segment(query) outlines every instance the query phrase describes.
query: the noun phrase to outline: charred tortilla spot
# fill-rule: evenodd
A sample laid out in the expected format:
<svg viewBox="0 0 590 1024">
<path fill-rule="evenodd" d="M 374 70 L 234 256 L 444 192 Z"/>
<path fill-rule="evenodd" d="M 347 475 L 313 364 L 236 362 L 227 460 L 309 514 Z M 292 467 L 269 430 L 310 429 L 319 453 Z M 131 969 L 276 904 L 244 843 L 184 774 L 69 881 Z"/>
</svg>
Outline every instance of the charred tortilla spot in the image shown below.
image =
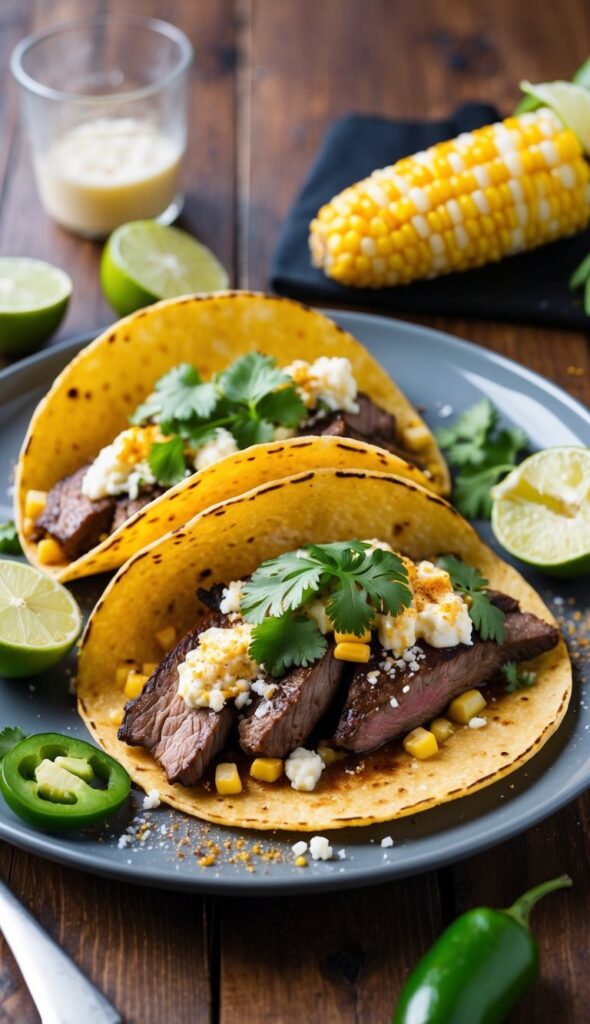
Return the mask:
<svg viewBox="0 0 590 1024">
<path fill-rule="evenodd" d="M 67 397 L 71 399 L 77 399 L 79 396 L 79 392 L 78 388 L 74 387 L 72 387 L 68 389 L 67 393 Z"/>
<path fill-rule="evenodd" d="M 24 449 L 24 453 L 25 457 L 29 453 L 32 441 L 32 436 L 29 436 Z"/>
<path fill-rule="evenodd" d="M 108 337 L 108 342 L 111 343 L 115 342 L 116 338 L 116 332 L 112 332 Z"/>
</svg>

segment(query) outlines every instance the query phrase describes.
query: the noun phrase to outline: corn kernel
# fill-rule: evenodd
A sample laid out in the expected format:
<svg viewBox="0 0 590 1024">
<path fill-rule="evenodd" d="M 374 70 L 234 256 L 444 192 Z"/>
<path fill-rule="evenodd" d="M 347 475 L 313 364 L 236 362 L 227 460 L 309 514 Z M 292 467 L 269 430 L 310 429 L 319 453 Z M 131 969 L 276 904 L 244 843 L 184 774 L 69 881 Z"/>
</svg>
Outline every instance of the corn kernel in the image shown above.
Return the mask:
<svg viewBox="0 0 590 1024">
<path fill-rule="evenodd" d="M 222 795 L 232 795 L 239 794 L 242 790 L 242 783 L 238 772 L 237 767 L 234 763 L 221 763 L 216 766 L 215 775 L 215 784 L 217 792 Z"/>
<path fill-rule="evenodd" d="M 130 699 L 135 699 L 142 691 L 144 686 L 148 679 L 147 675 L 131 670 L 128 674 L 124 689 L 125 696 Z"/>
<path fill-rule="evenodd" d="M 22 523 L 22 531 L 25 537 L 30 537 L 33 533 L 35 529 L 35 519 L 25 516 Z"/>
<path fill-rule="evenodd" d="M 454 727 L 448 719 L 440 717 L 434 720 L 433 721 L 430 726 L 430 730 L 435 737 L 439 745 L 443 744 L 454 732 Z"/>
<path fill-rule="evenodd" d="M 321 743 L 317 748 L 317 752 L 324 762 L 327 767 L 343 759 L 346 755 L 345 751 L 335 749 L 326 744 Z"/>
<path fill-rule="evenodd" d="M 47 501 L 47 492 L 39 490 L 32 489 L 27 492 L 25 500 L 25 516 L 29 517 L 35 520 L 45 508 Z"/>
<path fill-rule="evenodd" d="M 40 563 L 44 565 L 53 565 L 65 561 L 64 554 L 60 545 L 53 537 L 46 537 L 39 541 L 37 548 L 37 556 Z"/>
<path fill-rule="evenodd" d="M 356 642 L 346 642 L 335 645 L 334 656 L 337 660 L 360 663 L 365 663 L 369 661 L 371 651 L 368 644 Z"/>
<path fill-rule="evenodd" d="M 433 733 L 419 726 L 411 732 L 404 738 L 403 745 L 407 753 L 419 759 L 426 759 L 432 756 L 438 752 L 438 745 L 437 740 Z"/>
<path fill-rule="evenodd" d="M 124 687 L 131 672 L 136 670 L 135 666 L 129 663 L 125 663 L 117 667 L 116 672 L 116 683 L 120 688 Z"/>
<path fill-rule="evenodd" d="M 109 712 L 108 717 L 110 723 L 117 726 L 121 725 L 123 721 L 124 717 L 124 712 L 123 708 L 114 708 Z"/>
<path fill-rule="evenodd" d="M 295 858 L 294 862 L 295 866 L 299 867 L 303 867 L 307 866 L 307 860 L 305 856 L 299 856 Z"/>
<path fill-rule="evenodd" d="M 159 663 L 157 662 L 144 662 L 142 665 L 142 672 L 148 677 L 154 673 L 158 667 Z"/>
<path fill-rule="evenodd" d="M 370 629 L 366 629 L 360 636 L 353 633 L 343 633 L 336 631 L 334 633 L 334 639 L 337 644 L 350 642 L 355 643 L 369 643 L 371 638 L 371 633 Z"/>
<path fill-rule="evenodd" d="M 283 773 L 283 760 L 279 758 L 256 758 L 252 763 L 250 769 L 250 776 L 258 780 L 272 783 L 278 780 Z"/>
<path fill-rule="evenodd" d="M 452 701 L 447 712 L 450 718 L 460 724 L 467 724 L 471 718 L 478 715 L 486 705 L 486 701 L 480 691 L 476 689 L 472 689 L 463 693 Z"/>
<path fill-rule="evenodd" d="M 177 633 L 174 626 L 169 626 L 155 633 L 155 639 L 164 652 L 168 651 L 175 645 Z"/>
</svg>

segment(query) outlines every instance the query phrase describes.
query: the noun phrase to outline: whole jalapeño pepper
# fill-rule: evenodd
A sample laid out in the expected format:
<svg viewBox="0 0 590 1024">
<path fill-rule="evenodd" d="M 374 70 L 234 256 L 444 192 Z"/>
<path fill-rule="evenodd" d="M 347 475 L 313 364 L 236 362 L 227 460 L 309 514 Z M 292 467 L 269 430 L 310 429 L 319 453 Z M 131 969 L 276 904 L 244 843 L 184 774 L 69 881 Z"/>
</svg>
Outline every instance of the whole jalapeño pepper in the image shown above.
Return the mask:
<svg viewBox="0 0 590 1024">
<path fill-rule="evenodd" d="M 403 986 L 393 1017 L 393 1024 L 499 1024 L 537 977 L 539 969 L 538 948 L 528 924 L 530 911 L 540 898 L 553 891 L 572 886 L 571 880 L 566 874 L 535 887 L 519 898 L 508 910 L 498 910 L 482 907 L 468 911 L 453 922 L 420 961 Z"/>
</svg>

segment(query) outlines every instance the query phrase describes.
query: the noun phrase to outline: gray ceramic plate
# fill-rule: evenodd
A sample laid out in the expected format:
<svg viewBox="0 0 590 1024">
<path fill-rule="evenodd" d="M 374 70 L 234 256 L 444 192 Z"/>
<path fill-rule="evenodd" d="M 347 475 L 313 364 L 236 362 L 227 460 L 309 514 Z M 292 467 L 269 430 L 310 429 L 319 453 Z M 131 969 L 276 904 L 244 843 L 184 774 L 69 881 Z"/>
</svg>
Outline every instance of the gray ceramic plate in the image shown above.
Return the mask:
<svg viewBox="0 0 590 1024">
<path fill-rule="evenodd" d="M 335 859 L 296 869 L 289 847 L 299 835 L 263 836 L 207 826 L 164 808 L 142 812 L 142 794 L 135 792 L 133 809 L 98 832 L 64 837 L 42 834 L 29 828 L 0 803 L 0 837 L 39 854 L 90 871 L 148 885 L 255 895 L 286 891 L 360 886 L 439 867 L 477 852 L 526 829 L 570 801 L 590 784 L 590 708 L 580 699 L 579 679 L 570 710 L 560 730 L 533 761 L 505 780 L 474 795 L 417 816 L 370 829 L 350 830 L 331 835 Z M 432 426 L 442 422 L 441 409 L 450 405 L 456 413 L 486 394 L 507 421 L 525 428 L 533 447 L 590 443 L 590 414 L 561 390 L 527 370 L 482 349 L 428 329 L 369 315 L 339 312 L 331 315 L 344 327 L 359 337 L 417 405 L 426 406 L 426 417 Z M 0 479 L 7 483 L 0 493 L 0 522 L 11 514 L 8 490 L 14 462 L 32 410 L 59 371 L 88 338 L 79 338 L 33 357 L 0 374 Z M 86 736 L 67 688 L 73 664 L 29 683 L 2 680 L 0 684 L 0 724 L 17 724 L 31 732 L 52 730 Z M 589 589 L 580 583 L 548 588 L 547 582 L 529 572 L 529 579 L 558 610 L 582 608 Z M 78 583 L 73 589 L 85 610 L 89 610 L 105 579 Z M 220 847 L 215 866 L 203 867 L 197 862 L 210 852 L 212 842 Z M 134 835 L 120 841 L 128 826 L 135 830 Z M 393 845 L 381 847 L 383 837 L 392 837 Z"/>
</svg>

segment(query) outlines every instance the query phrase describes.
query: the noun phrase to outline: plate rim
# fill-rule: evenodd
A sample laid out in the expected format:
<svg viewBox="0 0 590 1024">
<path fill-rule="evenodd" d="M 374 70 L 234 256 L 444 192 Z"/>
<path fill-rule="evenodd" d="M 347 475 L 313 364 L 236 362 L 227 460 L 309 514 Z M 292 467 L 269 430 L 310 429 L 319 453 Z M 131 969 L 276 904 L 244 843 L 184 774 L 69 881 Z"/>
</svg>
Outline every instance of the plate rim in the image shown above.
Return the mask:
<svg viewBox="0 0 590 1024">
<path fill-rule="evenodd" d="M 482 826 L 476 837 L 461 838 L 461 821 L 456 826 L 460 834 L 441 834 L 442 850 L 417 852 L 412 860 L 400 865 L 394 860 L 375 866 L 346 867 L 346 861 L 342 861 L 343 874 L 309 874 L 305 876 L 276 878 L 266 875 L 214 877 L 206 875 L 186 875 L 142 865 L 137 857 L 131 866 L 101 860 L 96 851 L 87 852 L 74 846 L 70 849 L 54 844 L 58 837 L 47 833 L 34 834 L 22 830 L 19 821 L 0 821 L 0 838 L 22 849 L 75 869 L 128 883 L 174 890 L 259 897 L 265 895 L 271 896 L 297 892 L 339 890 L 372 886 L 438 869 L 480 853 L 525 831 L 554 814 L 586 790 L 590 782 L 590 763 L 586 771 L 573 776 L 569 783 L 523 813 L 515 814 L 509 822 L 495 819 L 494 811 L 484 812 L 478 822 Z M 361 330 L 367 321 L 382 327 L 387 332 L 398 330 L 418 338 L 427 336 L 460 355 L 464 354 L 481 361 L 486 367 L 497 366 L 520 378 L 558 402 L 590 427 L 590 410 L 580 401 L 536 371 L 480 345 L 430 326 L 361 311 L 321 308 L 320 311 L 357 336 L 356 326 Z M 0 371 L 0 388 L 62 353 L 72 355 L 100 334 L 103 327 L 78 333 L 14 363 Z M 491 818 L 493 823 L 486 828 L 484 823 Z M 526 789 L 514 801 L 526 795 Z"/>
</svg>

